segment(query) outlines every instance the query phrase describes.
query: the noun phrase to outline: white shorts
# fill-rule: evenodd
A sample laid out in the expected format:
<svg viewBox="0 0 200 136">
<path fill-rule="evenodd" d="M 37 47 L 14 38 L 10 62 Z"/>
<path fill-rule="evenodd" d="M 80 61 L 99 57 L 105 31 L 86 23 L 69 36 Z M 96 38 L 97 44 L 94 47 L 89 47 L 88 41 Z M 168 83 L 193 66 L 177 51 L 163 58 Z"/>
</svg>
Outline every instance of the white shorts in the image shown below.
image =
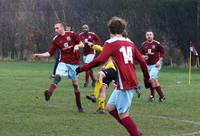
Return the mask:
<svg viewBox="0 0 200 136">
<path fill-rule="evenodd" d="M 119 90 L 115 89 L 111 95 L 107 103 L 107 105 L 110 105 L 115 106 L 119 114 L 120 114 L 124 113 L 129 112 L 131 105 L 135 90 L 134 92 L 134 89 L 128 90 Z"/>
<path fill-rule="evenodd" d="M 56 74 L 62 76 L 68 76 L 69 79 L 73 80 L 77 80 L 78 79 L 76 73 L 76 67 L 77 69 L 79 65 L 68 64 L 61 62 L 59 62 L 59 63 L 56 70 Z"/>
<path fill-rule="evenodd" d="M 83 56 L 83 62 L 85 63 L 89 63 L 94 59 L 95 55 L 96 54 L 89 54 L 85 56 Z"/>
<path fill-rule="evenodd" d="M 161 66 L 159 67 L 154 66 L 156 65 L 149 65 L 147 66 L 148 68 L 149 74 L 151 79 L 157 80 L 156 79 L 158 78 L 158 74 L 161 68 Z"/>
</svg>

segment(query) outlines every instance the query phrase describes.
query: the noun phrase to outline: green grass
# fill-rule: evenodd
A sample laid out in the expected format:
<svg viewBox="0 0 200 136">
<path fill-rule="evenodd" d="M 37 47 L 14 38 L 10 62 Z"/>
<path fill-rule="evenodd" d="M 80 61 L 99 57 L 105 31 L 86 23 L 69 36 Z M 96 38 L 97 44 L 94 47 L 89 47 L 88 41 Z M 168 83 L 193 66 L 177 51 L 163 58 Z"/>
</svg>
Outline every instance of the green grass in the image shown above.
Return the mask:
<svg viewBox="0 0 200 136">
<path fill-rule="evenodd" d="M 124 136 L 128 135 L 125 129 L 118 124 L 116 122 L 109 114 L 103 115 L 94 114 L 96 108 L 96 104 L 91 103 L 85 99 L 85 94 L 92 92 L 92 88 L 84 89 L 83 86 L 84 77 L 83 73 L 80 74 L 79 79 L 82 95 L 82 100 L 85 112 L 86 113 L 78 113 L 75 105 L 75 101 L 72 87 L 71 86 L 71 81 L 67 79 L 63 79 L 57 90 L 53 96 L 50 102 L 45 102 L 43 96 L 43 92 L 52 81 L 47 77 L 51 74 L 53 64 L 41 63 L 15 62 L 0 62 L 0 136 Z M 145 136 L 170 136 L 175 135 L 180 136 L 183 134 L 196 132 L 200 131 L 200 84 L 200 70 L 193 70 L 191 84 L 189 87 L 188 82 L 188 71 L 185 69 L 178 69 L 162 68 L 159 79 L 167 98 L 164 103 L 159 103 L 157 100 L 153 103 L 148 103 L 147 100 L 149 92 L 142 86 L 143 93 L 141 98 L 134 97 L 131 113 L 132 117 L 136 120 L 138 126 Z M 111 85 L 107 94 L 109 96 L 113 88 Z M 139 70 L 138 75 L 141 81 L 142 75 Z M 97 72 L 98 68 L 95 69 Z"/>
</svg>

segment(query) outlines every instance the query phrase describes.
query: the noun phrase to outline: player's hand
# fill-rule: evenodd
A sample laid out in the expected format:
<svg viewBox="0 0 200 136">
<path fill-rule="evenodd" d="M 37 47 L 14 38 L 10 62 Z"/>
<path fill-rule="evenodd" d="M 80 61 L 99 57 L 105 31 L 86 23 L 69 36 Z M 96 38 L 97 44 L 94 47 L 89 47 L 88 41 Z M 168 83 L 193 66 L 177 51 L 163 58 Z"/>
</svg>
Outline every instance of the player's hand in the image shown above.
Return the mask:
<svg viewBox="0 0 200 136">
<path fill-rule="evenodd" d="M 93 45 L 93 43 L 92 42 L 88 42 L 88 46 L 92 47 Z"/>
<path fill-rule="evenodd" d="M 159 60 L 155 65 L 156 67 L 160 67 L 161 66 L 161 62 Z"/>
<path fill-rule="evenodd" d="M 75 72 L 76 70 L 76 74 L 77 76 L 80 72 L 80 67 L 76 68 Z"/>
<path fill-rule="evenodd" d="M 141 56 L 145 59 L 143 60 L 148 60 L 149 56 L 148 58 L 148 55 L 143 55 Z"/>
<path fill-rule="evenodd" d="M 151 88 L 152 87 L 151 82 L 149 78 L 144 78 L 144 82 L 145 88 Z"/>
<path fill-rule="evenodd" d="M 74 48 L 73 52 L 74 51 L 75 52 L 79 50 L 79 45 L 75 45 Z"/>
<path fill-rule="evenodd" d="M 35 59 L 39 58 L 39 55 L 37 54 L 32 54 L 32 58 Z"/>
</svg>

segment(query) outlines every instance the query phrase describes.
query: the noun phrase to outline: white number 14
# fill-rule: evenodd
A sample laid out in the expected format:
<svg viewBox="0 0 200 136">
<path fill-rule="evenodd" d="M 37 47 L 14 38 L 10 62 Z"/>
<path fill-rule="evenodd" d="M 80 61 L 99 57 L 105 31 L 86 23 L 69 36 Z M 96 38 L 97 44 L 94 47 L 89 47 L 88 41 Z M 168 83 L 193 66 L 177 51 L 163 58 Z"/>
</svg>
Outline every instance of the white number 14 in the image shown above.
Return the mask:
<svg viewBox="0 0 200 136">
<path fill-rule="evenodd" d="M 130 63 L 129 62 L 129 60 L 132 64 L 133 62 L 133 58 L 132 51 L 132 47 L 129 46 L 127 47 L 122 46 L 120 49 L 120 51 L 123 55 L 125 65 L 126 64 Z"/>
</svg>

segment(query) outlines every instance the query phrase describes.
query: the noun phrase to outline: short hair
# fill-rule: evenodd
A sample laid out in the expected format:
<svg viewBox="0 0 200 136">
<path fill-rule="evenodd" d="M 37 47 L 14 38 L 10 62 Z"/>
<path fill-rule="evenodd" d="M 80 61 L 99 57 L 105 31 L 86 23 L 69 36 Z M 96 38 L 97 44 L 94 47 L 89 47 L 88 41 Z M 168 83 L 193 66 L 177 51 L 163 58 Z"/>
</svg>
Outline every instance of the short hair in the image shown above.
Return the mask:
<svg viewBox="0 0 200 136">
<path fill-rule="evenodd" d="M 61 24 L 65 29 L 65 23 L 60 20 L 58 20 L 58 22 L 57 20 L 55 24 Z"/>
<path fill-rule="evenodd" d="M 146 33 L 151 32 L 153 34 L 154 34 L 152 30 L 147 30 Z"/>
<path fill-rule="evenodd" d="M 126 30 L 127 26 L 127 22 L 123 19 L 119 17 L 113 16 L 115 17 L 113 17 L 109 20 L 107 25 L 109 29 L 110 33 L 115 34 L 121 34 L 125 31 L 123 30 Z"/>
<path fill-rule="evenodd" d="M 88 28 L 89 30 L 89 26 L 86 24 L 85 24 L 81 26 L 83 27 L 81 28 Z"/>
</svg>

